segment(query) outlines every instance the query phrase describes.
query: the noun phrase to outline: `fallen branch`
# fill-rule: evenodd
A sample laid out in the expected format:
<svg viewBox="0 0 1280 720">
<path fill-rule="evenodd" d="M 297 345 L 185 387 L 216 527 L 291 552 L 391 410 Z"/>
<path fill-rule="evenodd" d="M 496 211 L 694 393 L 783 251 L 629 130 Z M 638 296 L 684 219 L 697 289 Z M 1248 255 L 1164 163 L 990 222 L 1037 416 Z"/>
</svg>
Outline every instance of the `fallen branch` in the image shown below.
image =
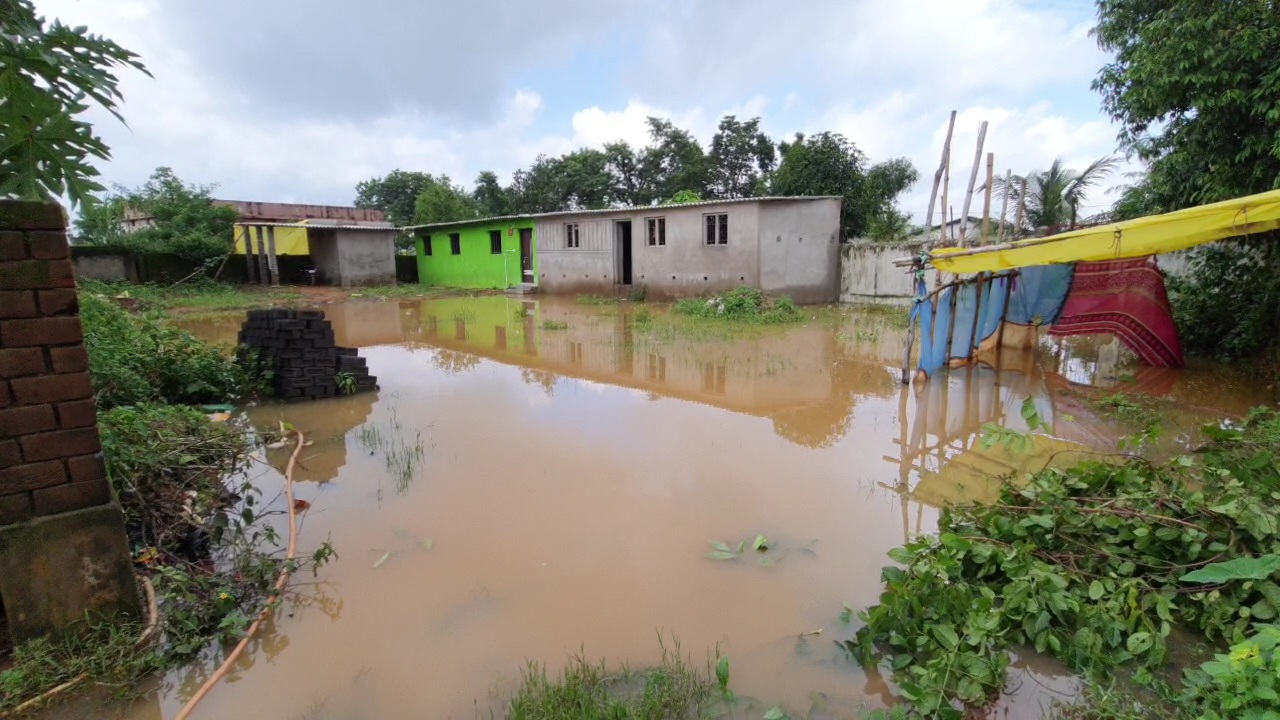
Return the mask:
<svg viewBox="0 0 1280 720">
<path fill-rule="evenodd" d="M 246 648 L 260 626 L 276 606 L 276 601 L 283 593 L 294 566 L 293 562 L 296 550 L 297 516 L 294 505 L 293 490 L 293 472 L 305 440 L 303 433 L 295 429 L 297 440 L 285 470 L 285 486 L 289 523 L 289 539 L 286 557 L 283 568 L 276 581 L 273 594 L 237 645 L 215 672 L 191 698 L 176 716 L 174 720 L 185 720 L 194 710 L 199 703 L 221 680 L 228 672 Z"/>
</svg>

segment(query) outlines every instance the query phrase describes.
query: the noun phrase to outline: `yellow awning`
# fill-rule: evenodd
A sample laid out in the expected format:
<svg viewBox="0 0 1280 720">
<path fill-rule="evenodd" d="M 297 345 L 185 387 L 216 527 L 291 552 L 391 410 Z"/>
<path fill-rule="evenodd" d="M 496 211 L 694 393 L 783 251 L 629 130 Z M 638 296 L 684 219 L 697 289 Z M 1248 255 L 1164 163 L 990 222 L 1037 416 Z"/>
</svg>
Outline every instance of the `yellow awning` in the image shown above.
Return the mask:
<svg viewBox="0 0 1280 720">
<path fill-rule="evenodd" d="M 277 255 L 306 255 L 310 253 L 308 240 L 307 229 L 303 227 L 277 227 L 273 228 L 275 246 Z M 240 254 L 246 254 L 246 236 L 250 231 L 250 226 L 237 224 L 235 228 L 235 253 Z M 255 250 L 257 245 L 256 233 L 254 238 Z"/>
<path fill-rule="evenodd" d="M 931 252 L 931 265 L 939 270 L 963 274 L 1082 261 L 1098 261 L 1140 257 L 1176 251 L 1202 244 L 1242 235 L 1280 229 L 1280 189 L 1232 200 L 1039 238 L 983 248 L 939 248 Z"/>
</svg>

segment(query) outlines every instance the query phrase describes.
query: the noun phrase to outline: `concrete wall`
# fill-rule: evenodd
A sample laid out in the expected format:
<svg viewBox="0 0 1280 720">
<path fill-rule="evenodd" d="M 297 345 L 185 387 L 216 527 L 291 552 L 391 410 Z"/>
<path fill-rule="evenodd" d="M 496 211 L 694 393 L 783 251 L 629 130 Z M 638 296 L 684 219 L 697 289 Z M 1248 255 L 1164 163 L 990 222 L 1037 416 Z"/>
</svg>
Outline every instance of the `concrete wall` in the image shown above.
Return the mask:
<svg viewBox="0 0 1280 720">
<path fill-rule="evenodd" d="M 544 292 L 611 294 L 616 287 L 614 237 L 616 220 L 631 219 L 631 214 L 621 212 L 602 215 L 596 214 L 536 219 L 534 234 L 538 241 L 538 271 L 536 276 L 540 287 Z M 566 226 L 571 223 L 578 223 L 579 248 L 566 248 Z M 635 233 L 633 226 L 633 249 Z"/>
<path fill-rule="evenodd" d="M 132 254 L 126 253 L 118 254 L 81 254 L 73 257 L 73 264 L 75 273 L 78 278 L 112 282 L 137 282 Z"/>
<path fill-rule="evenodd" d="M 5 201 L 0 202 L 0 601 L 10 634 L 16 641 L 37 637 L 84 619 L 86 613 L 138 613 L 139 603 L 122 516 L 106 476 L 98 433 L 96 411 L 62 209 L 57 204 Z"/>
<path fill-rule="evenodd" d="M 322 284 L 331 285 L 339 285 L 341 281 L 341 270 L 337 246 L 336 230 L 308 229 L 308 242 L 311 260 L 317 271 L 317 281 Z M 253 262 L 251 257 L 248 262 Z"/>
<path fill-rule="evenodd" d="M 384 232 L 345 230 L 335 230 L 340 271 L 338 282 L 343 287 L 374 285 L 394 285 L 396 281 L 395 262 L 395 232 L 390 230 Z"/>
<path fill-rule="evenodd" d="M 841 200 L 833 198 L 801 201 L 773 201 L 759 204 L 759 288 L 767 292 L 787 295 L 799 303 L 830 303 L 836 301 L 839 287 Z"/>
<path fill-rule="evenodd" d="M 867 240 L 856 240 L 840 246 L 840 270 L 839 301 L 845 303 L 871 302 L 910 303 L 914 295 L 911 276 L 905 269 L 893 265 L 893 260 L 911 256 L 920 252 L 922 246 L 915 244 L 897 243 L 893 244 L 877 243 Z M 927 280 L 929 287 L 933 287 L 933 271 L 929 271 Z"/>
</svg>

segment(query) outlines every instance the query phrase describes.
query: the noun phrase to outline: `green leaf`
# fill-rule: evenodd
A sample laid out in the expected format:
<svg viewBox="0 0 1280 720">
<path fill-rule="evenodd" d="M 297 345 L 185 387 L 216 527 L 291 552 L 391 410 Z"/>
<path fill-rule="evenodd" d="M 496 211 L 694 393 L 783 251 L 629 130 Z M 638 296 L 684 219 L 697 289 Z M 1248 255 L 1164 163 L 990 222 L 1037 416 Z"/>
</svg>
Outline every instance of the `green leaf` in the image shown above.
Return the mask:
<svg viewBox="0 0 1280 720">
<path fill-rule="evenodd" d="M 741 554 L 745 549 L 746 545 L 746 541 L 744 540 L 738 544 L 737 549 L 737 553 Z"/>
<path fill-rule="evenodd" d="M 714 541 L 709 544 L 714 548 L 713 549 L 723 552 L 732 552 L 731 548 L 726 544 L 722 542 L 718 541 Z"/>
<path fill-rule="evenodd" d="M 764 720 L 786 720 L 788 716 L 781 708 L 775 706 L 775 707 L 766 712 L 763 716 Z"/>
<path fill-rule="evenodd" d="M 1095 580 L 1090 583 L 1088 594 L 1091 600 L 1099 600 L 1105 593 L 1105 589 L 1102 583 L 1097 580 Z"/>
<path fill-rule="evenodd" d="M 1130 635 L 1126 641 L 1126 648 L 1131 654 L 1138 655 L 1144 653 L 1152 647 L 1153 643 L 1153 639 L 1151 634 L 1147 632 L 1138 632 Z"/>
<path fill-rule="evenodd" d="M 911 565 L 915 558 L 915 554 L 906 548 L 901 547 L 897 547 L 890 550 L 887 554 L 889 558 L 902 565 Z"/>
<path fill-rule="evenodd" d="M 715 552 L 708 553 L 706 557 L 710 559 L 723 561 L 726 560 L 733 560 L 737 558 L 737 554 L 732 552 L 720 551 L 713 551 Z"/>
<path fill-rule="evenodd" d="M 726 656 L 722 656 L 718 661 L 716 667 L 716 675 L 719 686 L 722 691 L 727 691 L 730 677 L 730 659 Z"/>
<path fill-rule="evenodd" d="M 769 548 L 767 540 L 764 535 L 758 535 L 753 544 L 753 549 L 759 552 L 766 552 Z"/>
<path fill-rule="evenodd" d="M 1280 570 L 1280 555 L 1263 555 L 1256 557 L 1239 558 L 1219 563 L 1213 563 L 1179 577 L 1182 582 L 1205 584 L 1219 584 L 1239 580 L 1260 580 L 1269 578 Z"/>
<path fill-rule="evenodd" d="M 932 627 L 932 634 L 944 648 L 949 651 L 955 650 L 959 644 L 959 638 L 952 626 L 936 625 Z"/>
</svg>

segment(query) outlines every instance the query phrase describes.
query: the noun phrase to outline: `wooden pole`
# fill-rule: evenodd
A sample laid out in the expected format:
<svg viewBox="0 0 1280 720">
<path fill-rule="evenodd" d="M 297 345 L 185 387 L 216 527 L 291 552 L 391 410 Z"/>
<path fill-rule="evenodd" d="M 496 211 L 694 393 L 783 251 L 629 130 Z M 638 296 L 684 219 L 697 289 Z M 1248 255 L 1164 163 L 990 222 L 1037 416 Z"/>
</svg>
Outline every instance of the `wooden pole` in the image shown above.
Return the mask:
<svg viewBox="0 0 1280 720">
<path fill-rule="evenodd" d="M 266 284 L 270 282 L 270 269 L 267 261 L 265 240 L 264 235 L 264 228 L 260 225 L 255 227 L 260 272 L 259 277 L 259 284 Z"/>
<path fill-rule="evenodd" d="M 271 286 L 278 287 L 280 283 L 275 241 L 274 232 L 274 226 L 269 226 L 266 228 L 267 234 L 267 255 L 269 271 L 271 276 L 270 281 Z"/>
<path fill-rule="evenodd" d="M 982 226 L 980 243 L 985 246 L 988 243 L 990 235 L 990 218 L 994 176 L 994 153 L 988 153 L 986 159 L 986 178 Z"/>
<path fill-rule="evenodd" d="M 942 182 L 945 168 L 948 160 L 957 111 L 953 110 L 950 114 L 948 129 L 946 134 L 939 165 L 935 173 L 934 180 L 928 207 L 925 226 L 926 232 L 931 230 L 935 204 L 940 186 Z"/>
<path fill-rule="evenodd" d="M 988 123 L 984 120 L 980 125 L 975 154 L 960 221 L 960 236 L 959 241 L 961 245 L 968 244 L 967 232 L 968 226 L 968 218 L 979 169 L 982 158 L 982 154 Z"/>
<path fill-rule="evenodd" d="M 1007 170 L 1005 180 L 1003 186 L 1001 211 L 997 236 L 997 243 L 1002 243 L 1004 239 L 1008 201 L 1008 193 L 1010 189 L 1011 178 L 1012 176 L 1011 169 Z"/>
<path fill-rule="evenodd" d="M 1017 209 L 1015 226 L 1013 231 L 1015 239 L 1022 233 L 1025 216 L 1025 200 L 1027 185 L 1027 179 L 1023 177 L 1019 194 L 1019 201 Z"/>
<path fill-rule="evenodd" d="M 940 206 L 942 210 L 942 218 L 938 245 L 945 246 L 948 244 L 947 210 L 949 206 L 948 200 L 949 186 L 950 153 L 948 147 L 944 157 L 943 180 L 941 192 Z"/>
</svg>

